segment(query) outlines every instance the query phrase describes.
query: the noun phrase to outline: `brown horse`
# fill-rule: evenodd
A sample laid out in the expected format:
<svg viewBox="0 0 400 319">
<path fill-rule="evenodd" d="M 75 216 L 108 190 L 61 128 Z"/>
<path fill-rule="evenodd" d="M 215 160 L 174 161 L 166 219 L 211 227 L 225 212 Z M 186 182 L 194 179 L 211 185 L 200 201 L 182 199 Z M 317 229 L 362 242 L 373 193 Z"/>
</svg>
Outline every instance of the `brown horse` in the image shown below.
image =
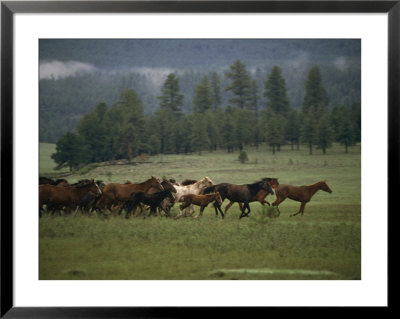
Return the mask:
<svg viewBox="0 0 400 319">
<path fill-rule="evenodd" d="M 239 202 L 244 203 L 243 208 L 241 211 L 241 214 L 239 218 L 248 217 L 250 212 L 250 208 L 249 204 L 261 189 L 267 190 L 270 194 L 274 194 L 274 192 L 269 182 L 270 182 L 271 178 L 264 178 L 260 181 L 256 182 L 252 184 L 247 184 L 239 185 L 227 183 L 222 183 L 208 187 L 203 190 L 203 194 L 207 194 L 217 192 L 221 193 L 220 194 L 223 201 L 226 198 L 233 202 Z M 221 205 L 214 201 L 214 206 L 216 215 L 221 214 L 222 218 L 224 218 L 224 215 L 221 209 Z"/>
<path fill-rule="evenodd" d="M 152 215 L 156 215 L 156 210 L 164 199 L 168 198 L 172 201 L 174 201 L 174 197 L 170 190 L 164 190 L 155 193 L 135 192 L 131 194 L 127 201 L 126 200 L 122 208 L 125 208 L 127 212 L 125 217 L 128 218 L 131 214 L 131 212 L 135 213 L 136 209 L 140 203 L 150 206 L 150 212 L 149 216 Z"/>
<path fill-rule="evenodd" d="M 269 193 L 268 190 L 262 189 L 260 189 L 254 197 L 252 201 L 256 201 L 260 202 L 263 206 L 267 203 L 269 207 L 270 205 L 271 204 L 267 201 L 265 199 Z M 279 185 L 278 179 L 276 178 L 271 178 L 269 182 L 272 188 Z M 226 214 L 228 210 L 234 203 L 233 201 L 230 201 L 226 207 L 225 208 L 224 213 Z M 243 208 L 243 204 L 242 202 L 238 202 L 241 211 Z"/>
<path fill-rule="evenodd" d="M 195 218 L 203 216 L 202 215 L 204 210 L 207 206 L 210 203 L 214 201 L 218 202 L 219 205 L 222 205 L 222 199 L 218 191 L 215 193 L 202 195 L 190 194 L 185 195 L 181 197 L 181 202 L 184 202 L 179 206 L 180 212 L 187 207 L 191 205 L 195 205 L 200 206 L 200 210 L 199 215 Z M 175 217 L 178 218 L 183 215 L 182 214 L 181 212 L 180 214 Z"/>
<path fill-rule="evenodd" d="M 329 193 L 332 193 L 332 191 L 326 183 L 326 181 L 321 181 L 314 184 L 306 186 L 299 186 L 287 185 L 281 184 L 275 187 L 274 188 L 277 199 L 272 205 L 277 207 L 279 214 L 281 214 L 279 210 L 278 205 L 282 202 L 287 198 L 297 201 L 302 203 L 299 210 L 297 213 L 290 215 L 290 217 L 298 215 L 300 212 L 303 217 L 305 205 L 310 201 L 312 197 L 318 190 L 322 190 Z"/>
<path fill-rule="evenodd" d="M 111 205 L 119 205 L 124 203 L 129 197 L 132 193 L 137 192 L 148 192 L 151 187 L 155 188 L 160 191 L 164 190 L 158 179 L 152 176 L 151 178 L 141 183 L 127 183 L 123 184 L 115 183 L 109 183 L 104 187 L 103 194 L 101 198 L 98 203 L 98 207 L 102 210 L 107 209 L 111 210 Z"/>
<path fill-rule="evenodd" d="M 174 197 L 166 196 L 161 202 L 158 208 L 159 208 L 159 214 L 162 210 L 169 218 L 170 216 L 170 210 L 174 204 L 175 202 Z M 170 191 L 171 193 L 175 193 L 177 192 L 175 188 L 172 180 L 162 180 L 161 184 L 165 191 L 166 190 Z M 159 192 L 159 191 L 156 187 L 151 187 L 147 192 L 147 194 L 153 194 Z M 141 210 L 139 213 L 140 215 L 143 211 L 142 204 L 139 204 L 139 206 Z"/>
<path fill-rule="evenodd" d="M 43 209 L 43 205 L 55 205 L 63 207 L 66 207 L 66 211 L 69 213 L 77 207 L 83 197 L 90 192 L 94 194 L 100 194 L 102 193 L 97 183 L 91 180 L 91 182 L 78 186 L 72 186 L 58 187 L 53 185 L 47 184 L 39 185 L 39 217 Z"/>
</svg>

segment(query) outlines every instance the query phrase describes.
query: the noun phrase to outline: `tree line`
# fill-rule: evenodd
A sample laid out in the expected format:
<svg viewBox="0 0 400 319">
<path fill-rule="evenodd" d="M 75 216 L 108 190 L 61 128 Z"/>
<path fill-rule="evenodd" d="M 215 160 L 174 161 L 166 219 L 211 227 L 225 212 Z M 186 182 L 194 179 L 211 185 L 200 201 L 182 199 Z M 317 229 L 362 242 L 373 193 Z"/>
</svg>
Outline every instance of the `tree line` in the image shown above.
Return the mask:
<svg viewBox="0 0 400 319">
<path fill-rule="evenodd" d="M 248 145 L 257 147 L 262 143 L 266 143 L 270 146 L 272 153 L 279 152 L 281 145 L 290 144 L 292 149 L 298 149 L 301 143 L 306 145 L 311 155 L 317 147 L 325 154 L 334 141 L 341 143 L 346 153 L 349 146 L 361 141 L 361 103 L 355 103 L 351 105 L 335 106 L 330 112 L 327 107 L 329 99 L 323 85 L 319 67 L 315 66 L 309 70 L 305 86 L 305 92 L 301 110 L 293 108 L 287 96 L 286 84 L 280 66 L 274 66 L 260 88 L 240 60 L 236 60 L 225 75 L 230 84 L 222 88 L 220 76 L 215 72 L 208 76 L 204 76 L 195 88 L 193 95 L 193 111 L 189 113 L 182 112 L 183 96 L 180 91 L 179 79 L 175 73 L 170 73 L 163 84 L 158 99 L 160 107 L 152 114 L 145 114 L 142 102 L 134 89 L 126 89 L 121 92 L 118 99 L 110 108 L 104 103 L 99 103 L 95 109 L 82 117 L 73 131 L 68 132 L 60 138 L 56 144 L 56 152 L 51 156 L 60 167 L 68 166 L 72 169 L 84 164 L 121 159 L 133 160 L 137 156 L 143 154 L 162 154 L 203 152 L 224 149 L 228 152 L 241 150 Z M 230 94 L 226 106 L 222 106 L 221 95 L 223 90 Z M 261 104 L 258 92 L 261 90 L 266 103 Z"/>
</svg>

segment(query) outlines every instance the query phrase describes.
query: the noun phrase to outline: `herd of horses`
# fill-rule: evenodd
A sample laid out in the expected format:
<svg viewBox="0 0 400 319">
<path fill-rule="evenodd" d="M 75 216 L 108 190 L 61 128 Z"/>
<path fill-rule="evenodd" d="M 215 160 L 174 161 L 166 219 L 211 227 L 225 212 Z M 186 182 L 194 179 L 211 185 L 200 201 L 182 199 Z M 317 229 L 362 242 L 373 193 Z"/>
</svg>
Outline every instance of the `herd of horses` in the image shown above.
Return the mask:
<svg viewBox="0 0 400 319">
<path fill-rule="evenodd" d="M 216 216 L 224 217 L 230 207 L 235 203 L 239 204 L 241 213 L 239 218 L 248 217 L 251 210 L 249 203 L 258 201 L 263 205 L 270 205 L 275 206 L 280 214 L 278 205 L 288 198 L 302 203 L 298 212 L 289 216 L 303 215 L 305 206 L 319 189 L 331 193 L 332 191 L 324 180 L 311 185 L 303 186 L 295 186 L 278 183 L 278 178 L 264 178 L 251 184 L 240 185 L 229 183 L 214 184 L 209 177 L 205 177 L 200 180 L 191 180 L 187 179 L 179 183 L 172 179 L 165 179 L 161 180 L 152 176 L 147 180 L 140 183 L 106 183 L 92 179 L 85 179 L 73 184 L 64 179 L 53 180 L 45 177 L 39 177 L 39 218 L 45 211 L 45 206 L 48 213 L 53 215 L 62 213 L 70 214 L 79 210 L 87 214 L 98 213 L 106 216 L 115 215 L 121 215 L 125 210 L 125 217 L 128 218 L 132 215 L 143 215 L 145 208 L 149 209 L 149 216 L 158 214 L 171 217 L 171 208 L 179 202 L 179 212 L 174 218 L 180 218 L 184 216 L 201 217 L 205 208 L 212 202 Z M 276 200 L 271 204 L 265 200 L 269 194 L 276 195 Z M 226 198 L 230 201 L 223 212 L 221 208 L 222 204 Z M 194 216 L 194 206 L 200 206 L 200 211 L 198 215 Z"/>
</svg>

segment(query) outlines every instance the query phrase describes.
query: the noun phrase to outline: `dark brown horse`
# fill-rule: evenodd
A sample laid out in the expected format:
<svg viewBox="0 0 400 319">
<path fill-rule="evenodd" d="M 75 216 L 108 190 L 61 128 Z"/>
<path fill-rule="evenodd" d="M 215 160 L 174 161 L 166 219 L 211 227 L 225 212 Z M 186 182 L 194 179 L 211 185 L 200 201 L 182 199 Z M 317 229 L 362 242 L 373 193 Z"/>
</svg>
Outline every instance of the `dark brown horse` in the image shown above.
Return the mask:
<svg viewBox="0 0 400 319">
<path fill-rule="evenodd" d="M 168 198 L 172 201 L 174 201 L 174 197 L 170 190 L 164 190 L 154 193 L 136 192 L 132 193 L 128 199 L 124 202 L 123 208 L 126 209 L 126 218 L 129 218 L 133 210 L 133 215 L 140 203 L 150 206 L 150 212 L 149 217 L 151 214 L 156 215 L 156 210 L 164 199 Z"/>
<path fill-rule="evenodd" d="M 65 207 L 67 212 L 71 214 L 71 211 L 77 207 L 83 197 L 90 192 L 94 194 L 100 194 L 102 193 L 98 185 L 92 180 L 91 182 L 83 185 L 77 186 L 71 186 L 59 187 L 49 184 L 39 185 L 39 217 L 43 209 L 43 205 L 58 205 L 62 207 Z"/>
<path fill-rule="evenodd" d="M 159 207 L 159 211 L 163 211 L 169 218 L 170 216 L 170 210 L 174 204 L 175 203 L 175 199 L 168 196 L 168 197 L 163 198 L 165 199 L 160 203 Z M 162 186 L 164 190 L 168 190 L 172 193 L 176 193 L 177 192 L 171 180 L 164 180 L 161 182 L 161 186 Z M 155 187 L 151 187 L 147 192 L 147 194 L 152 194 L 156 193 L 160 191 L 159 189 Z M 139 204 L 140 209 L 140 215 L 143 211 L 143 209 L 141 204 Z M 121 213 L 122 211 L 122 207 L 120 212 Z"/>
<path fill-rule="evenodd" d="M 208 205 L 210 203 L 215 201 L 220 205 L 222 205 L 222 199 L 219 193 L 217 192 L 215 193 L 202 195 L 192 194 L 188 194 L 181 197 L 180 201 L 184 203 L 182 203 L 179 208 L 181 213 L 183 208 L 184 209 L 192 205 L 200 206 L 200 210 L 199 215 L 195 218 L 203 216 L 202 215 L 204 210 Z M 178 214 L 177 218 L 183 215 L 182 214 L 182 213 Z"/>
<path fill-rule="evenodd" d="M 119 205 L 124 203 L 129 197 L 132 193 L 137 192 L 148 192 L 151 187 L 155 188 L 160 191 L 164 190 L 158 179 L 152 176 L 151 178 L 141 183 L 127 183 L 123 184 L 115 183 L 110 183 L 105 186 L 102 196 L 98 203 L 98 207 L 103 210 L 104 209 L 109 209 L 110 211 L 112 205 Z"/>
<path fill-rule="evenodd" d="M 79 209 L 84 213 L 88 214 L 95 210 L 96 205 L 97 201 L 101 198 L 101 195 L 90 192 L 88 192 L 81 200 L 79 204 L 78 205 L 78 209 Z M 102 181 L 98 180 L 100 181 L 96 181 L 96 182 L 99 187 L 101 191 L 103 191 L 106 184 Z"/>
<path fill-rule="evenodd" d="M 269 193 L 267 190 L 263 189 L 259 190 L 253 199 L 253 201 L 257 201 L 264 205 L 266 204 L 270 206 L 270 203 L 267 201 L 265 199 Z M 271 178 L 269 182 L 272 188 L 273 188 L 278 185 L 279 185 L 278 179 L 276 178 Z M 224 213 L 226 214 L 228 210 L 234 203 L 231 200 L 225 208 Z M 240 202 L 238 203 L 241 211 L 243 208 L 243 203 Z"/>
<path fill-rule="evenodd" d="M 306 186 L 297 186 L 281 184 L 274 188 L 276 194 L 277 200 L 271 205 L 277 207 L 279 214 L 281 214 L 279 210 L 278 205 L 282 202 L 287 198 L 297 201 L 302 203 L 299 210 L 297 213 L 290 215 L 290 217 L 298 215 L 300 212 L 303 216 L 305 206 L 311 199 L 314 194 L 319 190 L 322 190 L 329 193 L 332 193 L 332 191 L 326 183 L 326 181 L 321 181 L 314 184 Z"/>
<path fill-rule="evenodd" d="M 227 183 L 222 183 L 208 187 L 204 189 L 203 194 L 218 192 L 221 194 L 222 201 L 226 198 L 233 202 L 240 202 L 244 204 L 243 207 L 242 212 L 239 218 L 241 218 L 249 215 L 250 211 L 249 203 L 253 201 L 257 193 L 262 189 L 267 190 L 270 194 L 274 194 L 270 184 L 269 183 L 271 179 L 269 178 L 264 178 L 260 181 L 256 182 L 252 184 L 247 184 L 239 185 Z M 221 209 L 221 205 L 215 201 L 214 206 L 216 214 L 217 216 L 219 211 L 222 217 L 224 219 L 224 215 Z"/>
</svg>

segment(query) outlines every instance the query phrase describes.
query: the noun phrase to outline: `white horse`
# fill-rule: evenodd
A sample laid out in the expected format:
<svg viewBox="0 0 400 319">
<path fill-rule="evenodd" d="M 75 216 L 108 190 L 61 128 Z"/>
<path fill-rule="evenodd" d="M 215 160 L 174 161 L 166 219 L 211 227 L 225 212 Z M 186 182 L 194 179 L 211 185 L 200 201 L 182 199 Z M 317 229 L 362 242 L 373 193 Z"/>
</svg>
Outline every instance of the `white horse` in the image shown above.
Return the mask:
<svg viewBox="0 0 400 319">
<path fill-rule="evenodd" d="M 180 201 L 181 197 L 188 194 L 200 194 L 203 189 L 207 187 L 214 185 L 212 181 L 209 177 L 205 176 L 204 178 L 198 181 L 193 184 L 182 186 L 183 185 L 176 186 L 178 185 L 173 185 L 177 192 L 172 194 L 175 198 L 175 203 Z M 174 218 L 180 218 L 183 214 L 184 213 L 180 210 L 178 215 Z M 188 209 L 193 211 L 191 214 L 194 214 L 194 209 L 192 204 Z"/>
</svg>

